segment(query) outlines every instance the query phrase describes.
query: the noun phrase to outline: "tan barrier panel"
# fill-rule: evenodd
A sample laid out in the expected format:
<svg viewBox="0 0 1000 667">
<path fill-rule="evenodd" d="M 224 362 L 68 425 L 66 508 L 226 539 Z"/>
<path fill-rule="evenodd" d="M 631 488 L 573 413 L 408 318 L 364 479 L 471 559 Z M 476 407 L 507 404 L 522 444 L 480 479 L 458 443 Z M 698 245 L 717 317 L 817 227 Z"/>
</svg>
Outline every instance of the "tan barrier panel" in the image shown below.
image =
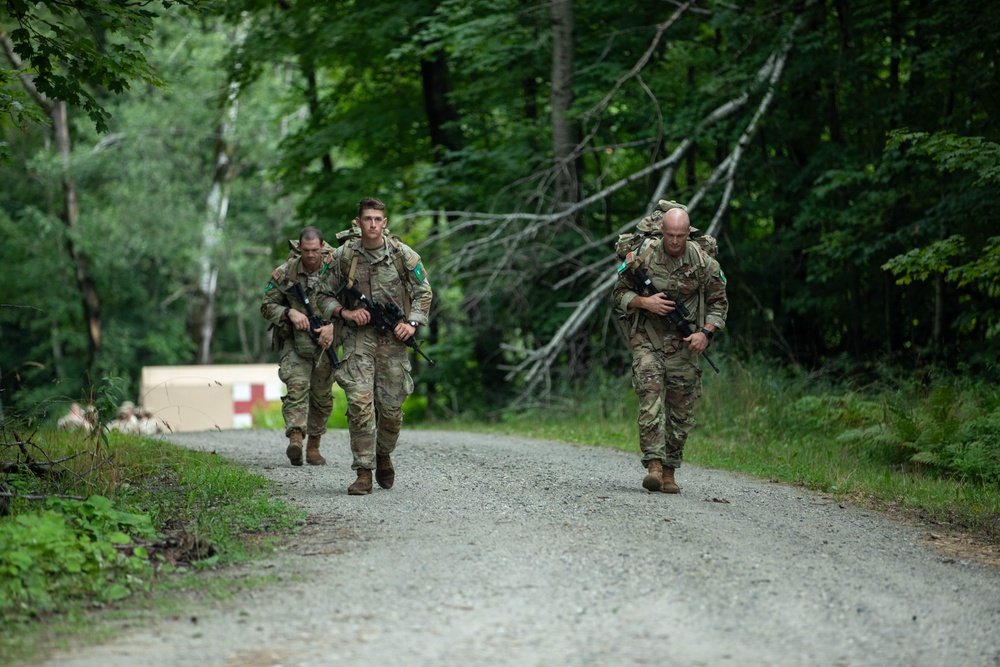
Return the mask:
<svg viewBox="0 0 1000 667">
<path fill-rule="evenodd" d="M 252 407 L 278 401 L 284 393 L 284 387 L 278 378 L 278 364 L 254 364 L 250 365 L 204 365 L 143 367 L 140 391 L 140 404 L 149 410 L 173 432 L 244 428 L 252 427 Z"/>
</svg>

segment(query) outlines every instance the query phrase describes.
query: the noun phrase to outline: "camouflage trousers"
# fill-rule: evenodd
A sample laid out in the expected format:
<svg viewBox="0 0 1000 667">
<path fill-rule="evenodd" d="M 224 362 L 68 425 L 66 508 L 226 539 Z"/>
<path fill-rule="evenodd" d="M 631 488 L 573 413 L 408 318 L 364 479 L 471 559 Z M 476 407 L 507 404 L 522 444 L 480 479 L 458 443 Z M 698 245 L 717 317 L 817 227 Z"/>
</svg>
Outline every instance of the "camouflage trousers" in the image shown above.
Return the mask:
<svg viewBox="0 0 1000 667">
<path fill-rule="evenodd" d="M 325 433 L 327 422 L 332 412 L 333 404 L 332 390 L 333 378 L 333 368 L 326 354 L 318 354 L 315 359 L 302 357 L 290 345 L 284 349 L 279 368 L 279 379 L 286 385 L 286 394 L 282 398 L 282 414 L 285 424 L 285 436 L 290 436 L 293 431 L 298 430 L 305 435 L 321 435 Z"/>
<path fill-rule="evenodd" d="M 697 364 L 697 356 L 687 349 L 687 343 L 675 338 L 666 340 L 664 350 L 657 350 L 647 341 L 633 341 L 632 384 L 638 398 L 639 408 L 638 420 L 640 448 L 644 467 L 649 461 L 659 460 L 669 467 L 680 468 L 687 436 L 694 423 L 693 413 L 695 402 L 702 394 L 701 371 Z"/>
<path fill-rule="evenodd" d="M 413 391 L 414 385 L 410 373 L 411 368 L 406 346 L 398 341 L 389 333 L 380 335 L 370 331 L 354 340 L 344 341 L 345 358 L 336 371 L 336 381 L 345 391 L 347 403 L 347 414 L 353 460 L 352 469 L 374 469 L 376 454 L 389 455 L 395 450 L 403 419 L 402 404 Z"/>
</svg>

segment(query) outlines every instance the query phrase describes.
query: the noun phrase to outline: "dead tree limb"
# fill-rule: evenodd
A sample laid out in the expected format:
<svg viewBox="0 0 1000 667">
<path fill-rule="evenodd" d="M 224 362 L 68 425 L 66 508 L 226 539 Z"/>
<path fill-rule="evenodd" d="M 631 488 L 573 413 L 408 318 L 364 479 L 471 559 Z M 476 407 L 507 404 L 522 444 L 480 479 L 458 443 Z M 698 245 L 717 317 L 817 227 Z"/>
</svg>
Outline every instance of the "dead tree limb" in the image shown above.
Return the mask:
<svg viewBox="0 0 1000 667">
<path fill-rule="evenodd" d="M 816 0 L 807 0 L 800 14 L 790 23 L 778 47 L 767 57 L 742 91 L 715 107 L 674 144 L 670 153 L 607 184 L 598 178 L 599 190 L 560 210 L 545 211 L 540 203 L 552 199 L 541 191 L 552 187 L 553 174 L 550 168 L 523 180 L 515 187 L 536 186 L 535 194 L 522 199 L 525 209 L 505 213 L 452 211 L 442 214 L 452 223 L 424 242 L 424 247 L 455 242 L 456 250 L 448 252 L 442 268 L 445 280 L 477 279 L 467 281 L 466 298 L 473 302 L 489 298 L 500 285 L 508 289 L 528 281 L 539 284 L 551 275 L 550 288 L 584 295 L 579 300 L 565 305 L 566 312 L 552 338 L 534 349 L 502 344 L 503 351 L 519 359 L 502 367 L 508 381 L 518 380 L 520 392 L 512 407 L 532 405 L 550 392 L 553 366 L 598 311 L 610 309 L 608 295 L 614 284 L 617 259 L 611 251 L 595 259 L 589 256 L 595 249 L 609 246 L 620 234 L 628 231 L 663 198 L 679 167 L 709 129 L 742 116 L 738 137 L 687 203 L 692 212 L 709 197 L 723 188 L 706 231 L 717 236 L 732 200 L 743 157 L 756 136 L 761 122 L 773 105 L 795 38 Z M 564 226 L 580 212 L 611 197 L 615 193 L 654 174 L 659 178 L 646 210 L 612 232 L 597 237 L 584 230 Z M 661 43 L 666 30 L 697 4 L 693 1 L 679 4 L 669 19 L 657 25 L 654 37 L 630 70 L 614 83 L 605 96 L 582 116 L 587 134 L 575 149 L 576 158 L 598 148 L 591 145 L 599 129 L 601 116 L 631 79 L 650 95 L 642 80 L 642 72 Z M 580 242 L 554 256 L 548 245 L 557 232 L 563 233 L 569 229 L 578 234 Z M 437 212 L 420 211 L 406 217 L 427 216 Z"/>
</svg>

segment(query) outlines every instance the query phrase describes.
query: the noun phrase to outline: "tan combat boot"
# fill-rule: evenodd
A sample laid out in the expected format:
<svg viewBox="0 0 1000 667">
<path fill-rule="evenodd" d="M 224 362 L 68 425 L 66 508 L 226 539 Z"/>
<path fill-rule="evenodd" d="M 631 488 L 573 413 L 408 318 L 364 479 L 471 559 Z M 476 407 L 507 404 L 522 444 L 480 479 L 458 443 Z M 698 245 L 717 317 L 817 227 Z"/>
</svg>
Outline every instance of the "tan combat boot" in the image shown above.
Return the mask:
<svg viewBox="0 0 1000 667">
<path fill-rule="evenodd" d="M 289 437 L 289 443 L 285 453 L 293 466 L 299 466 L 303 465 L 303 436 L 302 431 L 294 430 Z"/>
<path fill-rule="evenodd" d="M 387 489 L 391 489 L 394 482 L 394 467 L 389 454 L 384 455 L 376 455 L 376 463 L 375 478 L 381 488 Z"/>
<path fill-rule="evenodd" d="M 647 466 L 647 474 L 644 478 L 642 484 L 645 489 L 652 492 L 660 491 L 662 484 L 662 474 L 663 468 L 661 460 L 651 460 Z"/>
<path fill-rule="evenodd" d="M 310 465 L 325 465 L 327 460 L 319 453 L 320 435 L 309 435 L 308 438 L 306 450 L 306 462 Z"/>
<path fill-rule="evenodd" d="M 674 478 L 675 468 L 667 466 L 663 466 L 662 473 L 662 486 L 661 491 L 665 493 L 674 494 L 680 493 L 681 489 L 676 483 Z"/>
<path fill-rule="evenodd" d="M 371 493 L 372 489 L 372 472 L 370 469 L 360 468 L 357 471 L 357 478 L 355 482 L 348 487 L 348 495 L 365 495 Z"/>
</svg>

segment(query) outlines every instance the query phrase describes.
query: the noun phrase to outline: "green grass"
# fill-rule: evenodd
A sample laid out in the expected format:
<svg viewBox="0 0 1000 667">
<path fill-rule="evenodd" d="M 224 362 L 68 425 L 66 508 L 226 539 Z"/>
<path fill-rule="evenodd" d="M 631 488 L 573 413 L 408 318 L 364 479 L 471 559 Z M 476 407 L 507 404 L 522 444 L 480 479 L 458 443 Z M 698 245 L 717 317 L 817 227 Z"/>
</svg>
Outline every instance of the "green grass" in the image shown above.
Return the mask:
<svg viewBox="0 0 1000 667">
<path fill-rule="evenodd" d="M 25 496 L 64 495 L 92 499 L 84 502 L 68 500 L 44 502 L 19 498 L 12 503 L 10 516 L 0 518 L 0 592 L 7 596 L 0 608 L 0 664 L 30 659 L 70 642 L 97 641 L 120 628 L 139 623 L 148 615 L 185 609 L 193 599 L 215 599 L 263 581 L 229 578 L 227 565 L 265 556 L 282 537 L 302 524 L 305 512 L 278 499 L 272 482 L 216 455 L 179 448 L 163 441 L 113 433 L 106 442 L 82 434 L 42 430 L 27 436 L 26 450 L 36 462 L 62 461 L 59 478 L 33 475 L 5 475 L 3 480 Z M 175 549 L 159 538 L 173 536 L 194 547 Z M 80 533 L 79 543 L 67 538 L 75 530 Z M 2 442 L 11 442 L 13 433 L 5 430 Z M 14 458 L 10 449 L 3 450 L 3 460 Z M 26 533 L 31 536 L 21 543 L 15 540 Z M 104 565 L 95 569 L 91 564 L 96 560 Z M 150 525 L 157 535 L 145 533 Z"/>
</svg>

